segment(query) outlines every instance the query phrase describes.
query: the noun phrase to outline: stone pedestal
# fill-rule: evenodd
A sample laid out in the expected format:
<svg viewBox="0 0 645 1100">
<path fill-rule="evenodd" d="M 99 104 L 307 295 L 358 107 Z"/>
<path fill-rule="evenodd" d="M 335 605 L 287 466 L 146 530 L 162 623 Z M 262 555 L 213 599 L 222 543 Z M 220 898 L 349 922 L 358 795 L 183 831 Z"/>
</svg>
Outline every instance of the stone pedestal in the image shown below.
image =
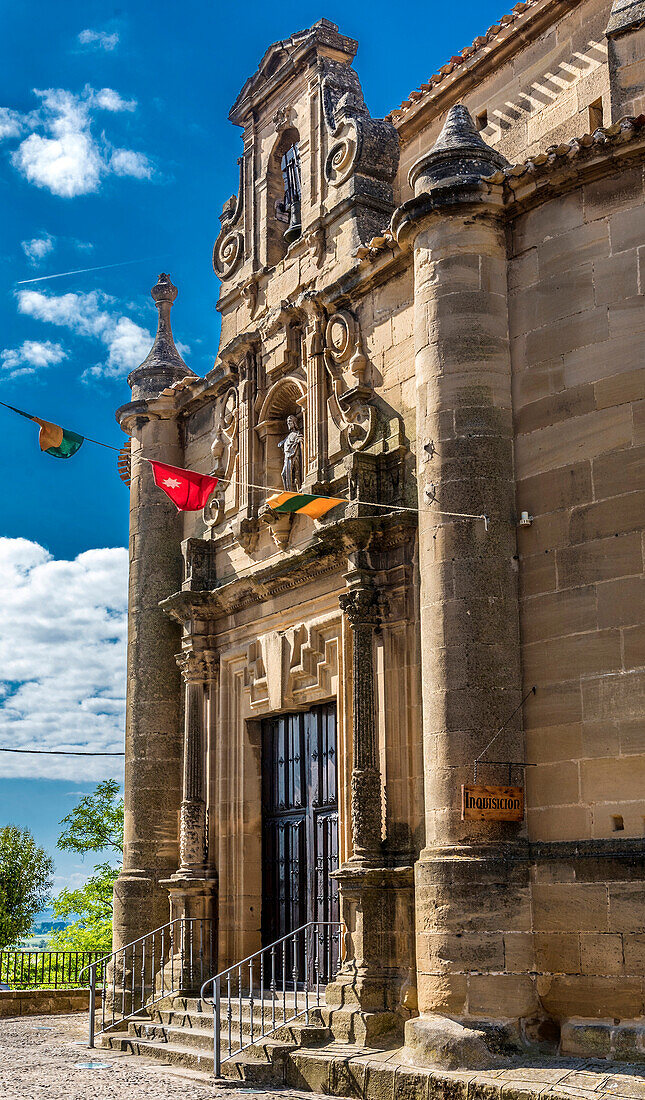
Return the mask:
<svg viewBox="0 0 645 1100">
<path fill-rule="evenodd" d="M 357 867 L 349 864 L 334 874 L 340 886 L 342 919 L 346 928 L 345 943 L 346 957 L 335 980 L 326 990 L 326 1003 L 333 1011 L 331 1025 L 335 1038 L 366 1045 L 380 1045 L 386 1035 L 401 1034 L 405 1019 L 416 1011 L 416 995 L 414 969 L 414 897 L 412 868 Z"/>
</svg>

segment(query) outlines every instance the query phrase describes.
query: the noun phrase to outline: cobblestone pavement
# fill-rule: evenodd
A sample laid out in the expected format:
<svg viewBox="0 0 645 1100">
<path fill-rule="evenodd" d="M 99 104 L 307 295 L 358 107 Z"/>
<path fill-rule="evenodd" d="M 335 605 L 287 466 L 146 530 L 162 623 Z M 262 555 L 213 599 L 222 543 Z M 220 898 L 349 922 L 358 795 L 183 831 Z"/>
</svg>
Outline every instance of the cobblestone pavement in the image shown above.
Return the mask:
<svg viewBox="0 0 645 1100">
<path fill-rule="evenodd" d="M 226 1100 L 249 1095 L 266 1100 L 312 1100 L 312 1094 L 289 1090 L 268 1090 L 233 1087 L 205 1082 L 186 1072 L 138 1057 L 101 1049 L 88 1050 L 86 1044 L 87 1014 L 62 1016 L 40 1016 L 0 1019 L 0 1097 L 4 1100 L 132 1100 L 214 1100 Z M 107 1064 L 107 1069 L 82 1069 L 78 1064 L 90 1061 Z"/>
</svg>

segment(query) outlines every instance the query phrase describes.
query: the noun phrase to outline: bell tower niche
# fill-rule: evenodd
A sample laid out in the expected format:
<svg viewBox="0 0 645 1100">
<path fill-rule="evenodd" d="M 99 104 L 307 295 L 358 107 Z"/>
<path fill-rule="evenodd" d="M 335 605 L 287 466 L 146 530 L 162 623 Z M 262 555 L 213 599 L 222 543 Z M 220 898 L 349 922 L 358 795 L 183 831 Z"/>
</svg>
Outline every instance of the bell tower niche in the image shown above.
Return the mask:
<svg viewBox="0 0 645 1100">
<path fill-rule="evenodd" d="M 269 266 L 275 266 L 286 254 L 289 245 L 299 237 L 302 231 L 301 196 L 301 166 L 299 150 L 300 135 L 296 127 L 290 126 L 279 135 L 268 161 L 266 182 L 267 204 L 266 232 L 267 236 L 267 259 Z"/>
</svg>

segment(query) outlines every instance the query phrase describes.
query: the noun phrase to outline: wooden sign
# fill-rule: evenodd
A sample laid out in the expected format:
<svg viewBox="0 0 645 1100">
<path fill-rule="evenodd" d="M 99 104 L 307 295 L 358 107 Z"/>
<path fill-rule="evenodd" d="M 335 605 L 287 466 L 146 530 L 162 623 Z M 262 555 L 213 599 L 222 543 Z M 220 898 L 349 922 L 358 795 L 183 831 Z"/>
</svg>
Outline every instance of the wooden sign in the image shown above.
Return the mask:
<svg viewBox="0 0 645 1100">
<path fill-rule="evenodd" d="M 514 786 L 487 786 L 471 784 L 473 785 L 462 785 L 462 820 L 521 821 L 524 816 L 524 788 Z"/>
</svg>

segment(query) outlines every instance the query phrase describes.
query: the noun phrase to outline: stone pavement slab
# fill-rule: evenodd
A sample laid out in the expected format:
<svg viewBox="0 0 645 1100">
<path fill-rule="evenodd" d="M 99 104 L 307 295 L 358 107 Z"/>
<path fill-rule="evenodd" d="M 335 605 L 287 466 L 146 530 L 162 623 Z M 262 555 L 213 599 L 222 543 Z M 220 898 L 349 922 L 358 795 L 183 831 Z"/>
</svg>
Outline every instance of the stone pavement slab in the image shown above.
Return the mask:
<svg viewBox="0 0 645 1100">
<path fill-rule="evenodd" d="M 86 1047 L 87 1015 L 71 1015 L 12 1018 L 0 1020 L 0 1097 L 4 1100 L 176 1100 L 231 1100 L 235 1098 L 271 1100 L 312 1100 L 312 1094 L 294 1090 L 260 1090 L 217 1084 L 197 1075 L 139 1057 L 99 1048 L 91 1051 Z M 76 1064 L 89 1061 L 109 1064 L 109 1069 L 78 1069 Z"/>
</svg>

